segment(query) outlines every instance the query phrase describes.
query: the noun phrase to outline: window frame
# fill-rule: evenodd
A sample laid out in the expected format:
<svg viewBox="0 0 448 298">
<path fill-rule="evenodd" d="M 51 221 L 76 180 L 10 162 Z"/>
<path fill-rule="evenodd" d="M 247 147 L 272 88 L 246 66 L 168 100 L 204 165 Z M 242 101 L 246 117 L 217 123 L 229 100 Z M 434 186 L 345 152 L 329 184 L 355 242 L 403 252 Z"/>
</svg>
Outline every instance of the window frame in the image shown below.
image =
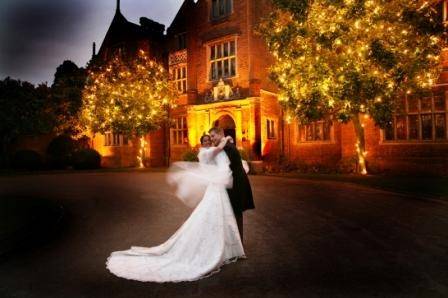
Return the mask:
<svg viewBox="0 0 448 298">
<path fill-rule="evenodd" d="M 317 120 L 319 121 L 314 121 L 307 124 L 301 124 L 300 121 L 297 125 L 297 133 L 296 140 L 298 144 L 327 144 L 334 143 L 334 124 L 332 120 Z M 322 140 L 316 140 L 316 125 L 322 125 Z M 307 136 L 307 131 L 308 127 L 312 127 L 313 140 L 309 140 Z M 326 123 L 329 127 L 327 134 L 326 135 L 325 131 Z M 305 137 L 302 141 L 302 132 L 304 130 Z M 325 136 L 329 136 L 326 140 Z"/>
<path fill-rule="evenodd" d="M 128 146 L 129 144 L 129 138 L 126 136 L 122 134 L 112 133 L 114 132 L 106 132 L 104 135 L 104 146 L 107 147 L 119 147 Z"/>
<path fill-rule="evenodd" d="M 276 122 L 274 119 L 270 118 L 266 118 L 266 133 L 267 139 L 277 139 L 277 134 L 275 129 L 276 127 Z"/>
<path fill-rule="evenodd" d="M 171 145 L 174 146 L 179 147 L 188 146 L 189 143 L 188 138 L 188 125 L 187 116 L 178 116 L 174 118 L 175 120 L 175 126 L 170 128 L 170 135 Z M 182 141 L 180 143 L 178 142 L 181 138 Z M 179 123 L 181 123 L 180 127 Z M 179 140 L 179 136 L 181 137 Z"/>
<path fill-rule="evenodd" d="M 117 43 L 116 43 L 110 47 L 109 54 L 110 58 L 116 57 L 116 56 L 122 59 L 124 59 L 127 55 L 127 50 L 124 42 L 119 42 Z"/>
<path fill-rule="evenodd" d="M 187 49 L 187 34 L 186 32 L 182 32 L 175 35 L 175 41 L 176 51 L 181 51 Z"/>
<path fill-rule="evenodd" d="M 188 90 L 188 68 L 186 63 L 181 63 L 174 65 L 170 66 L 171 75 L 172 81 L 175 85 L 176 89 L 182 94 L 186 94 Z M 178 71 L 180 71 L 181 73 L 181 78 L 177 77 Z M 183 76 L 182 71 L 184 68 L 185 70 L 185 76 Z M 178 86 L 179 82 L 181 84 L 181 88 L 179 90 Z"/>
<path fill-rule="evenodd" d="M 210 42 L 206 45 L 206 60 L 207 70 L 206 74 L 208 83 L 214 83 L 218 82 L 221 78 L 224 80 L 237 78 L 239 74 L 238 69 L 238 39 L 236 35 L 230 36 L 217 40 Z M 224 76 L 213 78 L 212 75 L 212 68 L 213 63 L 222 62 L 222 66 L 224 64 L 224 61 L 229 61 L 229 70 L 230 76 Z M 228 44 L 229 56 L 216 58 L 212 60 L 212 48 L 219 46 L 224 55 L 224 48 L 225 48 L 224 44 Z M 234 75 L 231 75 L 231 62 L 234 58 Z M 232 41 L 234 44 L 234 51 L 233 55 L 230 55 L 231 51 L 231 45 Z M 223 71 L 224 71 L 224 65 L 222 67 Z"/>
<path fill-rule="evenodd" d="M 393 137 L 388 139 L 389 130 L 385 129 L 381 129 L 381 143 L 386 144 L 427 144 L 448 143 L 448 103 L 447 92 L 443 90 L 440 91 L 433 91 L 418 97 L 414 95 L 407 95 L 403 98 L 398 100 L 403 101 L 404 110 L 394 113 L 392 121 L 392 131 Z M 437 115 L 443 115 L 444 117 L 445 134 L 444 138 L 437 138 Z M 430 116 L 431 126 L 431 138 L 425 139 L 424 136 L 423 117 L 426 116 Z M 399 134 L 397 128 L 397 118 L 404 118 L 405 126 L 405 138 L 399 138 Z M 411 138 L 413 129 L 411 129 L 411 119 L 416 117 L 417 121 L 417 138 Z M 436 98 L 441 95 L 444 106 L 444 110 L 440 110 L 436 109 Z M 431 106 L 430 110 L 423 110 L 423 106 L 422 102 L 428 100 L 429 97 L 431 100 Z M 415 111 L 410 109 L 410 99 L 417 100 L 416 106 L 417 110 Z"/>
<path fill-rule="evenodd" d="M 209 20 L 212 22 L 223 20 L 227 18 L 233 14 L 234 10 L 234 5 L 233 0 L 210 0 Z M 227 7 L 227 3 L 229 3 L 229 11 L 225 11 L 224 14 L 215 16 L 214 11 L 214 7 L 215 9 L 214 3 L 218 3 L 218 11 L 219 9 L 219 3 L 222 3 L 220 2 L 224 2 L 224 9 L 228 8 Z"/>
</svg>

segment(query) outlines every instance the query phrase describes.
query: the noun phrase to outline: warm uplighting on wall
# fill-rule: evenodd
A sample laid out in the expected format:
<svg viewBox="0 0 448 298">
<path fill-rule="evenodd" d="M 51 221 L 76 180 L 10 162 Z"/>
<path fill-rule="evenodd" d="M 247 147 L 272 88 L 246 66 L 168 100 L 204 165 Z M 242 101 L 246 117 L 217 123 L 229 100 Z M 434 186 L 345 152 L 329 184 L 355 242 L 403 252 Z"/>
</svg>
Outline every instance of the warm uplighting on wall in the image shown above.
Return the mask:
<svg viewBox="0 0 448 298">
<path fill-rule="evenodd" d="M 244 112 L 241 110 L 248 109 L 253 104 L 251 99 L 241 99 L 234 102 L 234 104 L 239 106 L 239 109 L 233 109 L 228 107 L 228 102 L 221 102 L 211 103 L 206 108 L 202 107 L 197 109 L 193 107 L 189 109 L 187 117 L 188 129 L 188 138 L 190 146 L 194 147 L 198 146 L 200 142 L 199 139 L 204 133 L 208 133 L 209 129 L 214 126 L 215 122 L 223 116 L 229 116 L 235 123 L 235 133 L 237 146 L 241 146 L 243 140 L 252 144 L 255 142 L 255 132 L 247 128 L 249 124 L 244 122 L 243 117 Z"/>
</svg>

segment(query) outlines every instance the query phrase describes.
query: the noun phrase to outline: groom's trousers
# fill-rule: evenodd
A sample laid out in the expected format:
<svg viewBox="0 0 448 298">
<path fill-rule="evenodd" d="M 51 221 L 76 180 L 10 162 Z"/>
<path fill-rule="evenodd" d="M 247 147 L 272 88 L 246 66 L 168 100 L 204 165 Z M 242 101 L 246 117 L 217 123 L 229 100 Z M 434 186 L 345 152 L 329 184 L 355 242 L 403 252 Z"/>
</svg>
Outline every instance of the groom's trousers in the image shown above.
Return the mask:
<svg viewBox="0 0 448 298">
<path fill-rule="evenodd" d="M 241 240 L 242 244 L 243 242 L 243 214 L 242 212 L 240 213 L 236 213 L 235 216 Z"/>
</svg>

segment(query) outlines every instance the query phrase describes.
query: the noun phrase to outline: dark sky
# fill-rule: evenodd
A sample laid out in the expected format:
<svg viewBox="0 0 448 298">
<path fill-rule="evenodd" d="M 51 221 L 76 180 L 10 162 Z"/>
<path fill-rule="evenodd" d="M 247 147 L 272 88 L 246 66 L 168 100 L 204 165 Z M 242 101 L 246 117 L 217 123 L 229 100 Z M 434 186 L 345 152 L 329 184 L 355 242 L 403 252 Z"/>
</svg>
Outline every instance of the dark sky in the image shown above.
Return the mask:
<svg viewBox="0 0 448 298">
<path fill-rule="evenodd" d="M 71 60 L 79 66 L 85 66 L 92 54 L 92 41 L 96 42 L 98 51 L 115 12 L 116 0 L 0 0 L 0 80 L 8 76 L 17 79 L 25 80 L 36 84 L 47 81 L 51 85 L 56 68 L 65 60 Z M 121 12 L 129 21 L 137 23 L 140 17 L 145 16 L 168 26 L 177 12 L 183 0 L 121 0 Z"/>
</svg>

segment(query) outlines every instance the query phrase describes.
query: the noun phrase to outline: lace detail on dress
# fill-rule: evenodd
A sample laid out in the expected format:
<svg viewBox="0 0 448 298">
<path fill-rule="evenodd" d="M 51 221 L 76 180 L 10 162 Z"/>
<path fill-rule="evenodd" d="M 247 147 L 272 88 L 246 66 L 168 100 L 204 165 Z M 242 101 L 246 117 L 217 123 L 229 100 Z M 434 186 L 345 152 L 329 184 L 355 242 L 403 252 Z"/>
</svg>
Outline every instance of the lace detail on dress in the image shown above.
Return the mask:
<svg viewBox="0 0 448 298">
<path fill-rule="evenodd" d="M 189 170 L 185 172 L 177 172 L 174 181 L 187 182 L 194 189 L 196 184 L 208 181 L 202 198 L 190 216 L 182 225 L 166 242 L 154 247 L 140 247 L 134 246 L 127 250 L 113 252 L 107 259 L 106 266 L 109 271 L 122 278 L 147 282 L 172 282 L 193 281 L 208 277 L 220 271 L 221 267 L 245 257 L 244 251 L 235 218 L 225 186 L 231 178 L 229 174 L 228 159 L 223 151 L 214 158 L 215 165 L 205 164 L 214 168 L 206 168 L 214 171 L 218 177 L 207 177 L 210 172 L 201 172 L 200 168 L 194 168 L 193 175 Z"/>
<path fill-rule="evenodd" d="M 212 156 L 212 151 L 213 147 L 209 147 L 211 148 L 200 148 L 198 155 L 198 157 L 199 163 L 204 164 L 211 164 L 216 165 L 216 163 Z"/>
</svg>

